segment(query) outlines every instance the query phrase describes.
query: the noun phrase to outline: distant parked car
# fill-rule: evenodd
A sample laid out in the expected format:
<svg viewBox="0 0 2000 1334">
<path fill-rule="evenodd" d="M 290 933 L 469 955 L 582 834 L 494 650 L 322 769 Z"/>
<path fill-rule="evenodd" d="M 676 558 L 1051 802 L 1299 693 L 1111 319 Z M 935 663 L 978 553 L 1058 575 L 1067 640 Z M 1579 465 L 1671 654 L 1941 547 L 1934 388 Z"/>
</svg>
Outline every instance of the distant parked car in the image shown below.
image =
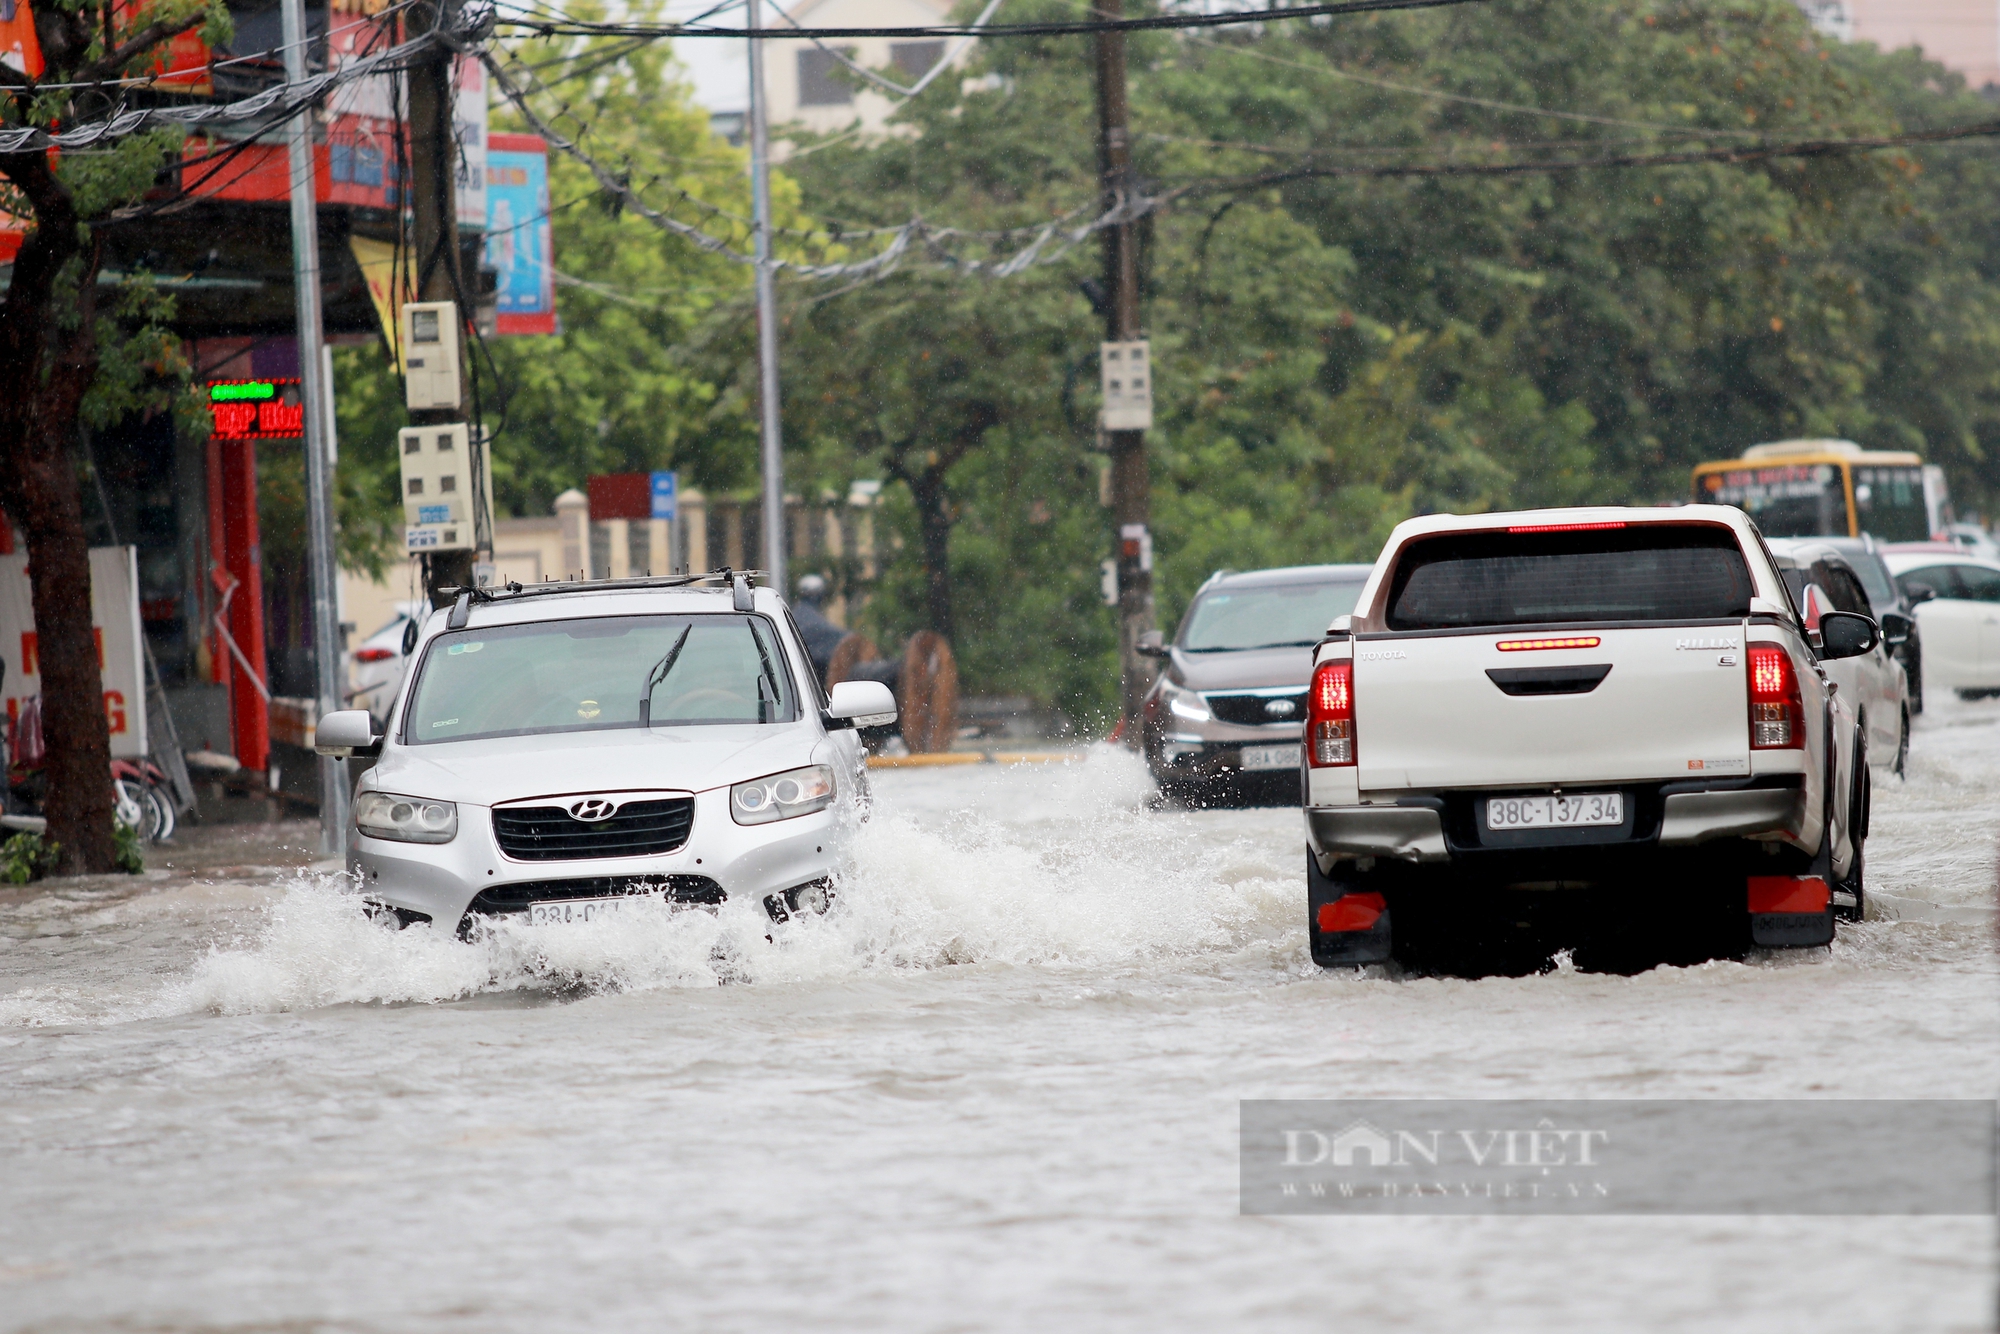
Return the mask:
<svg viewBox="0 0 2000 1334">
<path fill-rule="evenodd" d="M 1923 710 L 1922 640 L 1916 617 L 1916 604 L 1901 590 L 1888 566 L 1885 553 L 1894 550 L 1865 535 L 1860 538 L 1820 538 L 1806 539 L 1837 552 L 1858 578 L 1867 597 L 1868 606 L 1862 609 L 1875 618 L 1883 629 L 1884 638 L 1908 678 L 1911 713 L 1918 716 Z M 1906 627 L 1907 637 L 1897 638 Z"/>
<path fill-rule="evenodd" d="M 1877 620 L 1881 632 L 1874 647 L 1859 655 L 1823 661 L 1821 666 L 1858 715 L 1870 762 L 1902 776 L 1906 768 L 1912 709 L 1907 672 L 1894 651 L 1910 638 L 1915 618 L 1893 611 L 1877 614 L 1860 575 L 1861 541 L 1851 539 L 1802 538 L 1769 540 L 1779 572 L 1811 642 L 1817 648 L 1821 615 L 1828 611 L 1849 612 Z"/>
<path fill-rule="evenodd" d="M 1145 702 L 1144 749 L 1155 780 L 1167 796 L 1199 804 L 1251 801 L 1297 804 L 1300 792 L 1302 724 L 1313 650 L 1335 617 L 1350 613 L 1372 567 L 1356 564 L 1289 567 L 1249 572 L 1218 572 L 1199 588 L 1171 645 L 1155 631 L 1140 649 L 1167 664 Z"/>
<path fill-rule="evenodd" d="M 1956 690 L 1963 699 L 2000 694 L 2000 561 L 1983 560 L 1956 553 L 1952 547 L 1934 544 L 1893 550 L 1885 557 L 1901 589 L 1917 606 L 1917 616 L 1925 647 L 1925 673 L 1930 684 Z"/>
<path fill-rule="evenodd" d="M 1946 525 L 1938 537 L 1962 548 L 1969 554 L 1988 561 L 2000 561 L 2000 545 L 1991 534 L 1977 524 L 1966 522 L 1954 522 Z"/>
<path fill-rule="evenodd" d="M 405 640 L 417 618 L 427 614 L 428 607 L 421 600 L 398 603 L 393 618 L 351 651 L 353 685 L 347 693 L 350 707 L 366 708 L 378 722 L 384 722 L 403 678 L 406 663 Z"/>
</svg>

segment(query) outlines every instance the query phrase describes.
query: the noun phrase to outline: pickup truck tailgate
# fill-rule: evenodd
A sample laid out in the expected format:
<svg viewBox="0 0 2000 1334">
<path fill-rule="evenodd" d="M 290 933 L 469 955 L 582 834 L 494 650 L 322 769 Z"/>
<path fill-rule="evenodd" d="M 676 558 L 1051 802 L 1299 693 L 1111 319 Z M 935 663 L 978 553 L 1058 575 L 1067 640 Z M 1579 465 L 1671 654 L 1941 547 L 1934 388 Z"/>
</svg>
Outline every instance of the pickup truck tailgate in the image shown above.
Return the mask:
<svg viewBox="0 0 2000 1334">
<path fill-rule="evenodd" d="M 1359 780 L 1361 791 L 1595 783 L 1748 774 L 1749 759 L 1744 625 L 1691 628 L 1613 628 L 1560 634 L 1457 633 L 1367 638 L 1355 643 L 1354 694 Z M 1597 638 L 1596 645 L 1547 649 L 1515 647 L 1525 642 Z"/>
</svg>

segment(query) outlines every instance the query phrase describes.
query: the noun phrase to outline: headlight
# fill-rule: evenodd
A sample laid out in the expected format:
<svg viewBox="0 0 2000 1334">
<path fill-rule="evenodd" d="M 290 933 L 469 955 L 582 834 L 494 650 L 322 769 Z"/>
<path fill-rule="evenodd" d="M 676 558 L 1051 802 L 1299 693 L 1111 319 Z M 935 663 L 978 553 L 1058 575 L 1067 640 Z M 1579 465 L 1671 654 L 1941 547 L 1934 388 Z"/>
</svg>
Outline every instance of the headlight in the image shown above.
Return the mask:
<svg viewBox="0 0 2000 1334">
<path fill-rule="evenodd" d="M 377 792 L 365 792 L 356 797 L 353 818 L 359 831 L 368 836 L 388 840 L 434 844 L 448 843 L 455 838 L 459 826 L 455 803 Z"/>
<path fill-rule="evenodd" d="M 1193 722 L 1209 722 L 1213 720 L 1211 712 L 1203 698 L 1197 693 L 1180 689 L 1169 684 L 1165 691 L 1169 709 L 1176 717 Z"/>
<path fill-rule="evenodd" d="M 760 824 L 804 815 L 824 809 L 833 801 L 835 793 L 832 770 L 827 766 L 813 765 L 734 785 L 729 792 L 732 818 L 742 825 Z"/>
</svg>

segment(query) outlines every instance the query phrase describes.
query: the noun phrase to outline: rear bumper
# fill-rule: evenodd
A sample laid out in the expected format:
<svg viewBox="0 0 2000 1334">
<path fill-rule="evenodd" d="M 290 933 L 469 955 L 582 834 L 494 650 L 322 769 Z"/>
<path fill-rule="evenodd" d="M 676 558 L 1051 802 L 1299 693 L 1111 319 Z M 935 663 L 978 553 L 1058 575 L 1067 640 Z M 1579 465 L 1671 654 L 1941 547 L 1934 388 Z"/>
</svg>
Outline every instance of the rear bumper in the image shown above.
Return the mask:
<svg viewBox="0 0 2000 1334">
<path fill-rule="evenodd" d="M 1693 846 L 1721 838 L 1773 838 L 1796 843 L 1805 833 L 1808 820 L 1805 791 L 1797 782 L 1751 784 L 1740 781 L 1708 785 L 1681 783 L 1624 786 L 1634 807 L 1629 830 L 1617 830 L 1595 842 L 1586 831 L 1551 831 L 1541 842 L 1510 834 L 1504 847 L 1484 844 L 1477 822 L 1477 805 L 1484 792 L 1451 792 L 1406 796 L 1391 804 L 1305 807 L 1309 844 L 1322 861 L 1376 857 L 1430 864 L 1499 853 L 1561 853 Z"/>
</svg>

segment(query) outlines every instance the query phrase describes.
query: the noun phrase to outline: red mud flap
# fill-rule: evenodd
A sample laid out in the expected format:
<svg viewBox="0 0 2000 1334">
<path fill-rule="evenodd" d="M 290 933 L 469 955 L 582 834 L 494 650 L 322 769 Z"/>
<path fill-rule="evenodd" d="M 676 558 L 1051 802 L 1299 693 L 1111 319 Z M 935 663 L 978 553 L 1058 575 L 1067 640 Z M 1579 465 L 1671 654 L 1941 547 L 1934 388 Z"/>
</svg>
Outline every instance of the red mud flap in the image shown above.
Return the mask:
<svg viewBox="0 0 2000 1334">
<path fill-rule="evenodd" d="M 1308 852 L 1309 943 L 1314 962 L 1323 967 L 1348 967 L 1384 962 L 1390 958 L 1391 938 L 1391 915 L 1381 892 L 1351 892 L 1343 881 L 1321 873 L 1314 857 Z"/>
<path fill-rule="evenodd" d="M 1835 923 L 1827 881 L 1817 876 L 1754 876 L 1746 878 L 1752 942 L 1758 946 L 1797 947 L 1827 945 L 1834 939 Z"/>
</svg>

